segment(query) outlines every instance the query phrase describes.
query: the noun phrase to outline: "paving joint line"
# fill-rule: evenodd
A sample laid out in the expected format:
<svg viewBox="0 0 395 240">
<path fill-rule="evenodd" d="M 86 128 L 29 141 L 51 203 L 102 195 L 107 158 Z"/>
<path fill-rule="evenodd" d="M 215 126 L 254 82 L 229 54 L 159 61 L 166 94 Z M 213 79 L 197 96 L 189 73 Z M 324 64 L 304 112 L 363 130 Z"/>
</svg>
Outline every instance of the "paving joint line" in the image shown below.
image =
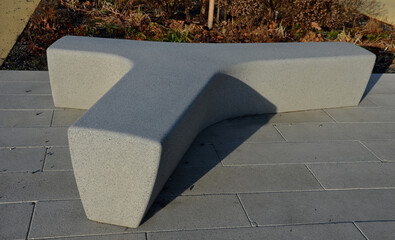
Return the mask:
<svg viewBox="0 0 395 240">
<path fill-rule="evenodd" d="M 274 142 L 276 141 L 254 141 L 256 142 L 246 141 L 242 143 L 259 143 L 263 144 L 272 143 L 316 143 L 335 142 L 344 142 L 357 141 L 359 140 L 351 139 L 319 139 L 315 140 L 290 140 L 286 142 L 282 141 L 278 142 L 280 141 Z M 361 139 L 361 141 L 368 141 L 395 140 L 395 137 L 389 137 L 387 138 L 371 138 Z M 231 141 L 229 142 L 225 142 L 228 143 L 233 143 L 237 141 Z"/>
<path fill-rule="evenodd" d="M 267 194 L 286 193 L 306 192 L 324 192 L 324 189 L 321 188 L 317 189 L 295 190 L 288 190 L 268 191 L 260 191 L 240 192 L 234 192 L 214 193 L 209 193 L 189 194 L 182 194 L 178 196 L 181 196 L 193 197 L 202 196 L 200 197 L 209 196 L 225 196 L 237 194 Z"/>
<path fill-rule="evenodd" d="M 34 174 L 39 172 L 44 173 L 52 173 L 69 172 L 73 172 L 73 170 L 71 169 L 52 170 L 45 170 L 44 172 L 42 167 L 41 169 L 37 169 L 41 171 L 36 172 L 38 171 L 37 170 L 33 170 L 19 171 L 6 171 L 0 172 L 0 176 L 6 175 L 17 174 Z"/>
<path fill-rule="evenodd" d="M 338 221 L 334 222 L 321 222 L 301 223 L 293 223 L 277 224 L 259 225 L 255 227 L 258 228 L 262 228 L 281 227 L 287 227 L 296 226 L 294 227 L 303 226 L 308 226 L 325 225 L 346 224 L 351 224 L 354 222 L 350 221 Z M 174 232 L 183 232 L 211 230 L 220 230 L 241 229 L 251 229 L 254 227 L 248 226 L 231 226 L 227 227 L 223 227 L 203 228 L 179 229 L 158 230 L 146 231 L 144 231 L 148 234 L 149 233 L 153 233 Z M 135 232 L 138 233 L 143 233 L 143 231 L 141 232 Z"/>
<path fill-rule="evenodd" d="M 3 93 L 0 93 L 0 96 L 52 96 L 52 94 L 42 94 L 36 93 L 38 94 L 32 93 L 11 93 L 7 94 Z"/>
<path fill-rule="evenodd" d="M 0 127 L 0 129 L 54 129 L 67 128 L 70 126 L 58 126 L 54 127 L 46 126 L 39 126 L 23 127 L 9 127 L 5 126 L 7 127 Z"/>
<path fill-rule="evenodd" d="M 343 121 L 341 122 L 337 122 L 337 123 L 354 124 L 391 124 L 395 123 L 395 121 Z"/>
<path fill-rule="evenodd" d="M 18 82 L 25 83 L 49 83 L 49 81 L 47 80 L 0 80 L 0 83 L 6 82 L 7 83 L 20 83 Z M 2 70 L 0 70 L 0 71 L 4 71 Z"/>
<path fill-rule="evenodd" d="M 13 146 L 9 146 L 5 147 L 6 146 L 0 146 L 0 149 L 8 149 L 12 148 L 17 149 L 35 149 L 39 148 L 54 147 L 70 147 L 67 145 L 58 145 L 48 146 L 42 145 L 40 146 L 15 146 L 17 147 Z"/>
<path fill-rule="evenodd" d="M 54 118 L 55 110 L 53 110 L 52 113 L 50 125 L 50 127 L 53 127 L 53 122 Z"/>
<path fill-rule="evenodd" d="M 324 122 L 320 121 L 322 122 L 300 122 L 290 123 L 286 123 L 274 124 L 277 126 L 282 126 L 280 125 L 287 126 L 302 126 L 311 125 L 316 126 L 317 124 L 321 125 L 325 124 L 326 125 L 342 125 L 359 124 L 363 125 L 380 124 L 394 124 L 395 122 L 395 121 L 387 122 L 389 121 L 385 121 L 367 122 L 355 122 L 357 121 L 349 122 Z"/>
<path fill-rule="evenodd" d="M 272 128 L 273 126 L 274 128 L 280 135 L 284 140 L 285 142 L 289 142 L 288 141 L 285 137 L 277 127 L 277 124 L 272 124 Z M 291 122 L 290 124 L 292 124 Z"/>
<path fill-rule="evenodd" d="M 355 221 L 352 222 L 353 224 L 357 229 L 363 236 L 366 240 L 370 240 L 369 239 L 365 234 L 356 223 Z"/>
<path fill-rule="evenodd" d="M 245 207 L 241 200 L 241 199 L 238 193 L 236 193 L 236 196 L 239 202 L 240 203 L 243 210 L 251 226 L 252 227 L 256 227 L 258 226 L 257 223 L 251 220 L 250 216 L 249 216 Z"/>
<path fill-rule="evenodd" d="M 326 139 L 328 140 L 310 140 L 302 141 L 290 140 L 286 142 L 282 141 L 245 141 L 242 143 L 255 144 L 265 144 L 284 143 L 282 144 L 291 143 L 308 143 L 327 142 L 355 142 L 360 140 L 346 139 L 341 140 Z M 374 141 L 381 140 L 395 140 L 393 139 L 364 139 L 367 140 L 376 140 Z M 229 144 L 237 142 L 238 141 L 228 141 L 230 142 L 219 143 L 222 144 Z M 205 143 L 208 144 L 215 144 L 213 143 Z"/>
<path fill-rule="evenodd" d="M 373 163 L 371 164 L 375 163 L 377 164 L 382 162 L 378 159 L 376 160 L 369 160 L 361 161 L 361 160 L 345 162 L 344 161 L 340 162 L 318 162 L 304 163 L 302 164 L 314 165 L 331 164 L 339 164 L 337 165 L 346 164 L 356 164 Z"/>
<path fill-rule="evenodd" d="M 200 197 L 209 196 L 228 196 L 236 194 L 264 194 L 283 193 L 290 193 L 305 192 L 309 192 L 324 191 L 328 189 L 322 189 L 320 185 L 320 188 L 312 189 L 300 190 L 284 190 L 272 191 L 268 191 L 240 192 L 242 191 L 234 192 L 230 192 L 214 193 L 210 192 L 206 193 L 193 194 L 187 193 L 183 193 L 178 196 L 189 197 L 195 197 L 202 196 Z M 367 190 L 365 189 L 344 189 L 347 190 Z M 387 189 L 388 190 L 390 190 L 395 189 L 395 187 Z M 385 189 L 377 188 L 376 189 L 383 190 Z"/>
<path fill-rule="evenodd" d="M 323 189 L 321 188 L 317 189 L 295 190 L 264 191 L 244 192 L 237 192 L 237 194 L 241 194 L 245 195 L 250 194 L 275 194 L 296 193 L 308 193 L 319 192 L 340 191 L 367 191 L 372 190 L 374 191 L 395 190 L 395 187 L 382 187 L 378 188 L 357 188 L 335 189 Z M 228 196 L 236 194 L 236 192 L 226 192 L 224 193 L 211 193 L 189 194 L 184 194 L 178 196 L 180 197 L 195 197 L 216 196 Z M 175 196 L 173 195 L 163 195 L 166 196 Z"/>
<path fill-rule="evenodd" d="M 333 121 L 334 119 L 334 122 L 338 123 L 338 121 L 330 114 L 324 109 L 322 109 L 324 113 L 325 112 Z"/>
<path fill-rule="evenodd" d="M 49 147 L 46 147 L 45 150 L 43 161 L 41 172 L 44 172 L 44 169 L 45 167 L 48 154 Z"/>
<path fill-rule="evenodd" d="M 358 142 L 366 149 L 378 159 L 383 163 L 387 162 L 387 161 L 381 158 L 377 155 L 369 148 L 361 141 L 359 140 L 356 141 Z"/>
<path fill-rule="evenodd" d="M 223 168 L 225 166 L 219 155 L 219 154 L 215 146 L 215 144 L 209 144 L 207 145 L 211 145 L 213 148 L 216 154 L 217 158 L 217 159 Z"/>
<path fill-rule="evenodd" d="M 36 112 L 42 110 L 48 110 L 46 109 L 41 109 L 37 108 L 33 109 L 16 109 L 18 108 L 12 109 L 13 108 L 9 109 L 0 109 L 0 111 L 27 111 Z M 53 110 L 52 108 L 51 110 Z"/>
<path fill-rule="evenodd" d="M 360 220 L 354 221 L 357 223 L 386 223 L 391 222 L 389 223 L 395 222 L 395 218 L 391 220 Z"/>
<path fill-rule="evenodd" d="M 22 111 L 29 110 L 56 110 L 53 108 L 0 108 L 0 110 L 24 110 Z"/>
<path fill-rule="evenodd" d="M 149 234 L 150 233 L 154 233 L 173 232 L 184 232 L 193 231 L 216 230 L 220 230 L 239 229 L 250 229 L 254 227 L 248 226 L 239 226 L 235 225 L 237 226 L 233 226 L 215 227 L 211 228 L 207 227 L 197 228 L 193 228 L 175 229 L 170 229 L 154 230 L 150 230 L 152 231 L 146 230 L 145 232 Z M 140 231 L 142 232 L 135 232 L 138 233 L 142 233 L 145 231 Z"/>
<path fill-rule="evenodd" d="M 42 202 L 57 202 L 64 201 L 74 201 L 78 200 L 81 201 L 81 199 L 79 198 L 71 198 L 67 199 L 45 199 L 39 200 L 41 199 L 30 200 L 12 201 L 4 202 L 0 202 L 0 205 L 15 204 L 21 204 L 32 203 L 37 202 L 35 203 Z"/>
<path fill-rule="evenodd" d="M 324 225 L 329 225 L 334 224 L 332 225 L 339 224 L 351 224 L 354 222 L 350 220 L 351 221 L 341 221 L 323 222 L 315 222 L 289 223 L 270 224 L 263 225 L 259 225 L 258 227 L 263 227 L 261 228 L 270 227 L 278 227 L 299 226 L 307 226 Z"/>
<path fill-rule="evenodd" d="M 26 239 L 30 239 L 30 236 L 32 227 L 35 214 L 36 210 L 37 203 L 35 200 L 33 203 L 32 201 L 33 207 L 32 214 L 30 220 L 28 229 L 26 237 Z"/>
<path fill-rule="evenodd" d="M 73 172 L 73 169 L 62 169 L 54 170 L 50 169 L 52 170 L 45 170 L 45 172 L 48 172 L 46 173 L 51 172 Z"/>
<path fill-rule="evenodd" d="M 48 239 L 62 239 L 69 238 L 73 239 L 76 238 L 95 237 L 101 236 L 104 237 L 108 236 L 127 235 L 136 235 L 146 233 L 142 231 L 140 232 L 136 231 L 138 232 L 115 232 L 105 233 L 99 234 L 101 233 L 95 234 L 96 233 L 91 234 L 87 234 L 71 235 L 64 235 L 54 236 L 38 237 L 30 238 L 33 239 L 41 240 Z M 123 231 L 125 231 L 129 228 L 125 227 L 124 226 L 125 230 Z"/>
<path fill-rule="evenodd" d="M 38 170 L 33 170 L 29 169 L 31 170 L 21 171 L 6 171 L 0 172 L 0 176 L 4 175 L 19 174 L 32 174 L 32 173 L 37 171 Z M 40 169 L 39 169 L 40 171 L 42 170 Z"/>
<path fill-rule="evenodd" d="M 376 106 L 384 107 L 386 106 L 381 106 L 375 102 L 371 99 L 370 100 L 369 96 L 366 96 L 365 98 Z"/>
<path fill-rule="evenodd" d="M 362 109 L 377 108 L 384 108 L 383 106 L 379 106 L 378 105 L 374 106 L 354 106 L 341 108 L 344 109 Z M 326 108 L 329 109 L 339 109 L 337 108 Z M 385 107 L 385 108 L 395 108 L 393 107 L 387 107 L 389 106 Z"/>
<path fill-rule="evenodd" d="M 394 187 L 369 187 L 365 188 L 361 187 L 357 188 L 327 188 L 324 190 L 329 191 L 350 191 L 367 190 L 393 190 L 395 189 L 395 185 Z"/>
<path fill-rule="evenodd" d="M 305 166 L 311 174 L 323 189 L 323 190 L 327 190 L 315 175 L 311 169 L 309 168 L 307 164 L 304 164 Z"/>
<path fill-rule="evenodd" d="M 6 149 L 15 148 L 13 149 L 22 148 L 39 148 L 54 147 L 67 147 L 70 145 L 46 145 L 30 146 L 14 146 L 10 145 L 12 146 L 1 146 L 0 149 Z"/>
<path fill-rule="evenodd" d="M 255 141 L 246 140 L 241 143 L 245 144 L 243 143 L 252 144 L 267 144 L 280 143 L 284 143 L 284 141 L 280 140 L 256 141 Z M 235 141 L 216 142 L 218 143 L 212 142 L 208 142 L 203 144 L 212 145 L 223 145 L 235 143 L 240 143 L 240 141 L 238 141 L 234 140 Z"/>
<path fill-rule="evenodd" d="M 352 161 L 332 162 L 311 162 L 291 163 L 259 163 L 235 164 L 225 164 L 222 166 L 227 167 L 246 167 L 251 166 L 249 167 L 258 166 L 284 166 L 288 165 L 292 166 L 297 165 L 303 165 L 307 164 L 311 165 L 330 164 L 352 164 L 371 163 L 381 163 L 381 161 L 379 160 L 370 160 L 362 161 L 358 160 L 356 161 Z"/>
<path fill-rule="evenodd" d="M 2 204 L 18 204 L 27 203 L 38 202 L 36 203 L 41 202 L 46 202 L 63 201 L 72 201 L 81 200 L 81 198 L 71 198 L 67 199 L 50 199 L 36 200 L 24 201 L 4 202 L 0 202 L 0 206 Z"/>
<path fill-rule="evenodd" d="M 33 203 L 37 201 L 16 201 L 14 202 L 0 202 L 0 205 L 15 204 L 20 204 Z"/>
<path fill-rule="evenodd" d="M 388 108 L 393 109 L 394 107 L 383 106 L 379 106 L 375 105 L 377 106 L 364 106 L 350 107 L 350 109 L 375 109 Z"/>
</svg>

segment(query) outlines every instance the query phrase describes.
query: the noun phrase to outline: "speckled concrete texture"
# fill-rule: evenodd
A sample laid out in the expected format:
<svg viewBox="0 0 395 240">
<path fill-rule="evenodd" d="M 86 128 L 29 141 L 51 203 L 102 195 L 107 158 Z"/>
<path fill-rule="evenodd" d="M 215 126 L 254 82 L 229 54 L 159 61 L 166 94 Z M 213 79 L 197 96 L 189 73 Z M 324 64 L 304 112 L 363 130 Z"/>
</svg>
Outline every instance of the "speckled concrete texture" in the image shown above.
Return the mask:
<svg viewBox="0 0 395 240">
<path fill-rule="evenodd" d="M 248 115 L 350 106 L 358 105 L 369 79 L 375 58 L 373 54 L 359 47 L 345 43 L 290 43 L 268 44 L 183 44 L 148 42 L 72 37 L 65 37 L 53 44 L 48 50 L 49 73 L 55 107 L 90 109 L 68 130 L 69 142 L 74 171 L 83 205 L 88 218 L 100 222 L 130 227 L 138 226 L 178 163 L 199 132 L 208 126 L 225 119 Z"/>
</svg>

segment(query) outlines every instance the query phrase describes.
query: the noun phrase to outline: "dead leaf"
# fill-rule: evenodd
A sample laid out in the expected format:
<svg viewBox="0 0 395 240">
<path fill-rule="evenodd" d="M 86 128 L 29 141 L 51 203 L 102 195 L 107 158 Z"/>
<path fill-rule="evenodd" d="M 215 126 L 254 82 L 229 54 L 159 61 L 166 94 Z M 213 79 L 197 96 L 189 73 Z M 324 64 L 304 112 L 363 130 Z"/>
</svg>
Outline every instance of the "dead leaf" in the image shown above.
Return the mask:
<svg viewBox="0 0 395 240">
<path fill-rule="evenodd" d="M 322 29 L 317 22 L 312 22 L 311 24 L 312 28 L 317 30 L 319 31 L 323 30 Z"/>
</svg>

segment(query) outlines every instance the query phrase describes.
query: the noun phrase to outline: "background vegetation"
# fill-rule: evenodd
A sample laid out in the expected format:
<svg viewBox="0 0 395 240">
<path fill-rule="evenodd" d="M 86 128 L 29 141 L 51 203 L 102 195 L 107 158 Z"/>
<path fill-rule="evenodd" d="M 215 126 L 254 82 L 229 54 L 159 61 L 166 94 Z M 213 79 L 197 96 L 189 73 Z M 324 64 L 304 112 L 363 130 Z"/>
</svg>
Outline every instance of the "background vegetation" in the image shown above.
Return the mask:
<svg viewBox="0 0 395 240">
<path fill-rule="evenodd" d="M 42 0 L 29 22 L 25 30 L 3 65 L 2 69 L 46 69 L 46 60 L 45 51 L 53 42 L 65 35 L 73 35 L 103 37 L 142 40 L 179 42 L 248 43 L 254 42 L 325 41 L 346 41 L 368 48 L 379 57 L 375 68 L 375 72 L 392 71 L 391 64 L 394 68 L 395 40 L 393 27 L 367 17 L 364 13 L 371 15 L 379 14 L 384 9 L 373 0 L 217 0 L 215 6 L 214 26 L 209 31 L 207 24 L 208 0 Z"/>
</svg>

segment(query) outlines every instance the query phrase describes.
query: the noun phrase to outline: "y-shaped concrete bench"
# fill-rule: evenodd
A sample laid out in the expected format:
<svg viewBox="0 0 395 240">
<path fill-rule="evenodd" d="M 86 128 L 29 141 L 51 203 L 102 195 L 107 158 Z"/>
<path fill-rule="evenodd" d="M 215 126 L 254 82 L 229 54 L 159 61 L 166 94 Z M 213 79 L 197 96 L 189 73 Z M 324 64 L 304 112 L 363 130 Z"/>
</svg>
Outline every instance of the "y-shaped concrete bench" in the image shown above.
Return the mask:
<svg viewBox="0 0 395 240">
<path fill-rule="evenodd" d="M 64 37 L 48 48 L 48 61 L 50 78 L 55 107 L 89 109 L 68 131 L 70 150 L 77 184 L 87 217 L 95 221 L 131 227 L 137 227 L 163 186 L 198 133 L 208 126 L 222 120 L 243 115 L 293 111 L 358 105 L 371 73 L 375 56 L 362 48 L 346 43 L 292 43 L 258 44 L 183 44 L 102 39 L 77 37 Z"/>
</svg>

